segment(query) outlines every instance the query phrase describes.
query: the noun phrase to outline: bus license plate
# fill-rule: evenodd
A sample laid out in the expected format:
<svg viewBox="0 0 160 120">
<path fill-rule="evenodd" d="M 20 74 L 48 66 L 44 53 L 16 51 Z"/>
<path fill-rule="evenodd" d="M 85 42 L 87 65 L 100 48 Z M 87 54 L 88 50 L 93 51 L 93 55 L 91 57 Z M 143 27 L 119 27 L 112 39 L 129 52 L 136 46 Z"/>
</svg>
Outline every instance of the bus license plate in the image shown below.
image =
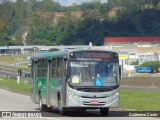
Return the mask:
<svg viewBox="0 0 160 120">
<path fill-rule="evenodd" d="M 90 104 L 97 104 L 100 103 L 96 100 L 92 100 L 91 99 Z"/>
</svg>

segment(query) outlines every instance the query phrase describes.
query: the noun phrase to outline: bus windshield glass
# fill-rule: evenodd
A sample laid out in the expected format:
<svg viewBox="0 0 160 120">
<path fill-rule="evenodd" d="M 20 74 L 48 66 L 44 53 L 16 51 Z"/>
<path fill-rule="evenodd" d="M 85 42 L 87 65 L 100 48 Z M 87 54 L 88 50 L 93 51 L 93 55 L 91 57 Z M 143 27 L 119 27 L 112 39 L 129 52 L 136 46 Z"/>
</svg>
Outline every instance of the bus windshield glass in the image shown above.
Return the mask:
<svg viewBox="0 0 160 120">
<path fill-rule="evenodd" d="M 114 62 L 101 61 L 99 62 L 88 62 L 74 61 L 69 63 L 69 78 L 68 80 L 69 84 L 79 86 L 117 86 L 119 82 L 118 83 L 119 68 L 118 63 Z"/>
</svg>

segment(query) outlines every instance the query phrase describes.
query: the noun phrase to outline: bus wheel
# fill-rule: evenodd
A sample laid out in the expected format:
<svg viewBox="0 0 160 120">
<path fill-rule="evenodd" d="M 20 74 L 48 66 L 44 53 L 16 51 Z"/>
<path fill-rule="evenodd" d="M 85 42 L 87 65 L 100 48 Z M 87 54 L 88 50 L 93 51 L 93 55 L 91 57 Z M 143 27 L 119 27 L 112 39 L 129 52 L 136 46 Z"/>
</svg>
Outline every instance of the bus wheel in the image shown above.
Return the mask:
<svg viewBox="0 0 160 120">
<path fill-rule="evenodd" d="M 109 110 L 109 108 L 100 108 L 100 112 L 102 116 L 108 116 Z"/>
<path fill-rule="evenodd" d="M 50 112 L 52 111 L 52 105 L 51 107 L 47 107 L 47 111 Z"/>
<path fill-rule="evenodd" d="M 43 105 L 42 102 L 42 98 L 43 97 L 39 96 L 39 108 L 41 112 L 46 111 L 47 107 L 47 105 Z"/>
</svg>

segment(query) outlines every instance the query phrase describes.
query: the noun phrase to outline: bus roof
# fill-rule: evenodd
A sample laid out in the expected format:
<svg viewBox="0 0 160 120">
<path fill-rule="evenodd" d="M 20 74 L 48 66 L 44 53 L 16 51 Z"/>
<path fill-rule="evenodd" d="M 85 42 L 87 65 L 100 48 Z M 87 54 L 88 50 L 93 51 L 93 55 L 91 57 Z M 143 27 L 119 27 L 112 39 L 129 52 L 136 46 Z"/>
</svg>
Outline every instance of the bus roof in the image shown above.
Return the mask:
<svg viewBox="0 0 160 120">
<path fill-rule="evenodd" d="M 55 57 L 68 55 L 68 52 L 66 51 L 54 51 L 52 52 L 46 52 L 42 54 L 38 54 L 31 57 L 31 59 L 37 59 L 48 58 L 49 59 L 53 57 L 54 56 Z"/>
<path fill-rule="evenodd" d="M 67 56 L 68 56 L 70 52 L 79 51 L 101 51 L 105 52 L 103 51 L 110 52 L 117 53 L 117 52 L 105 50 L 90 49 L 63 49 L 59 51 L 47 52 L 42 54 L 38 54 L 31 57 L 31 59 L 44 59 L 42 58 L 48 59 L 52 59 L 52 57 Z"/>
</svg>

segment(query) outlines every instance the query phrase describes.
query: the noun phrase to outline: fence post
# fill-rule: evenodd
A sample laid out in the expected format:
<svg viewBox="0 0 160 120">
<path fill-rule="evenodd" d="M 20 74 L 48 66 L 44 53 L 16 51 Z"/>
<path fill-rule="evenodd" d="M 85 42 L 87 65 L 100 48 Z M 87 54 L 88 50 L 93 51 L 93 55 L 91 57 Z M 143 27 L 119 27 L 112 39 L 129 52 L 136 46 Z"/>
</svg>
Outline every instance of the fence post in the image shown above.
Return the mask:
<svg viewBox="0 0 160 120">
<path fill-rule="evenodd" d="M 17 79 L 17 84 L 21 83 L 20 82 L 20 76 L 18 72 Z"/>
</svg>

